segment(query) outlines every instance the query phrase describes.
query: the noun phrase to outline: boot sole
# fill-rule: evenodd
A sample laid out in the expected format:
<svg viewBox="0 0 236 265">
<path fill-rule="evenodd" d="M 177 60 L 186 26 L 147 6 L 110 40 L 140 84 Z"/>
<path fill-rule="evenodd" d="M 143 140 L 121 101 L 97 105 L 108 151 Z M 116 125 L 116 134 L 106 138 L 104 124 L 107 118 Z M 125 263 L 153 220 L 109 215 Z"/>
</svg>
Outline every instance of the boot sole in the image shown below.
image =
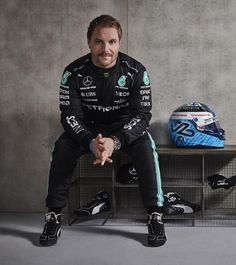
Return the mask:
<svg viewBox="0 0 236 265">
<path fill-rule="evenodd" d="M 50 240 L 52 241 L 46 240 L 41 240 L 39 241 L 40 245 L 45 247 L 50 246 L 52 246 L 56 244 L 57 243 L 57 239 L 60 237 L 61 233 L 61 229 L 57 232 L 57 236 L 56 240 Z"/>
<path fill-rule="evenodd" d="M 157 247 L 161 246 L 165 244 L 167 240 L 166 238 L 162 238 L 164 239 L 152 240 L 148 240 L 148 245 L 152 247 Z"/>
</svg>

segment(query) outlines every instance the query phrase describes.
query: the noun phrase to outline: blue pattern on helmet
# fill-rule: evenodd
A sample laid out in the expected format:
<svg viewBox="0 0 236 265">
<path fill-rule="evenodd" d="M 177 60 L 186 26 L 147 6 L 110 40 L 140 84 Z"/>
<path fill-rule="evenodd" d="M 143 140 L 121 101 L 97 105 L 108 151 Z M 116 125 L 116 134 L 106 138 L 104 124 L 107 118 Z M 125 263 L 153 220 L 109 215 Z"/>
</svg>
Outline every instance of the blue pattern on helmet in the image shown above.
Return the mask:
<svg viewBox="0 0 236 265">
<path fill-rule="evenodd" d="M 199 103 L 189 103 L 181 106 L 176 110 L 172 114 L 170 118 L 168 128 L 169 134 L 172 140 L 176 146 L 181 147 L 210 148 L 208 147 L 222 148 L 224 147 L 225 139 L 225 135 L 224 130 L 220 127 L 215 114 L 211 109 L 204 104 Z M 208 124 L 201 127 L 197 125 L 198 118 L 194 117 L 191 119 L 185 119 L 183 114 L 183 118 L 179 118 L 182 116 L 177 114 L 179 113 L 188 115 L 188 113 L 192 113 L 192 114 L 196 113 L 196 117 L 198 112 L 206 113 L 209 112 L 212 114 L 212 122 L 205 124 Z M 203 119 L 207 120 L 208 118 L 203 115 Z M 188 111 L 188 107 L 190 107 L 190 111 Z M 196 104 L 196 109 L 194 105 L 194 104 Z"/>
</svg>

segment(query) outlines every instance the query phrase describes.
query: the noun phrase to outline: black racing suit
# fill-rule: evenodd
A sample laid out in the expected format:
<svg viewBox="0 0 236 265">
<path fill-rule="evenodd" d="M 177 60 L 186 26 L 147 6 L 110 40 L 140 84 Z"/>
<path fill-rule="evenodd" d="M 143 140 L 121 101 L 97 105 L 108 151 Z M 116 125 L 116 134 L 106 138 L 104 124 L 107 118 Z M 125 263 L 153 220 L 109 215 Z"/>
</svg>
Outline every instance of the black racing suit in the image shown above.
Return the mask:
<svg viewBox="0 0 236 265">
<path fill-rule="evenodd" d="M 48 195 L 46 201 L 48 209 L 65 208 L 68 193 L 70 180 L 78 158 L 84 153 L 89 151 L 89 143 L 100 133 L 106 137 L 112 135 L 117 137 L 121 142 L 121 150 L 130 155 L 136 168 L 139 178 L 139 184 L 142 198 L 144 205 L 147 209 L 160 209 L 163 205 L 163 195 L 161 187 L 161 180 L 157 154 L 155 144 L 151 136 L 147 131 L 151 117 L 151 90 L 149 77 L 145 68 L 142 64 L 125 54 L 119 53 L 115 66 L 109 69 L 99 68 L 94 65 L 90 53 L 78 59 L 65 68 L 60 85 L 60 99 L 61 121 L 65 131 L 57 141 L 53 152 L 49 178 L 49 182 Z"/>
</svg>

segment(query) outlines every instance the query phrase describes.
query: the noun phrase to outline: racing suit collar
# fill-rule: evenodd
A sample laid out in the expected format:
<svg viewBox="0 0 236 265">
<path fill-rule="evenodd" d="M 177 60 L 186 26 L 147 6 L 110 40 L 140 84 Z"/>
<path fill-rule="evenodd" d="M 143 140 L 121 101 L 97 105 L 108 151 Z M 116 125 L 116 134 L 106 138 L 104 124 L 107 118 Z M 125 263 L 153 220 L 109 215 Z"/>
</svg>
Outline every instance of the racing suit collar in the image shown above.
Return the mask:
<svg viewBox="0 0 236 265">
<path fill-rule="evenodd" d="M 96 66 L 93 62 L 91 57 L 90 55 L 90 60 L 91 68 L 94 74 L 95 73 L 97 76 L 102 77 L 106 77 L 104 78 L 108 77 L 113 76 L 116 71 L 117 68 L 118 70 L 120 60 L 119 55 L 118 55 L 116 63 L 113 67 L 109 68 L 101 68 Z"/>
</svg>

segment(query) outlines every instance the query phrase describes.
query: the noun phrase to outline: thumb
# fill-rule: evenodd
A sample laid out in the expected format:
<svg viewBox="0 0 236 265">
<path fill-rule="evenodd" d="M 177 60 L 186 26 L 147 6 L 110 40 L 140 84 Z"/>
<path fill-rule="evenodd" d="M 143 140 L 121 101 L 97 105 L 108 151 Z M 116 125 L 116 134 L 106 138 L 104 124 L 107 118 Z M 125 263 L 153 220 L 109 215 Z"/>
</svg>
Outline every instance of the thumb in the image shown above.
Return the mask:
<svg viewBox="0 0 236 265">
<path fill-rule="evenodd" d="M 97 136 L 97 138 L 102 138 L 102 134 L 100 132 Z"/>
</svg>

